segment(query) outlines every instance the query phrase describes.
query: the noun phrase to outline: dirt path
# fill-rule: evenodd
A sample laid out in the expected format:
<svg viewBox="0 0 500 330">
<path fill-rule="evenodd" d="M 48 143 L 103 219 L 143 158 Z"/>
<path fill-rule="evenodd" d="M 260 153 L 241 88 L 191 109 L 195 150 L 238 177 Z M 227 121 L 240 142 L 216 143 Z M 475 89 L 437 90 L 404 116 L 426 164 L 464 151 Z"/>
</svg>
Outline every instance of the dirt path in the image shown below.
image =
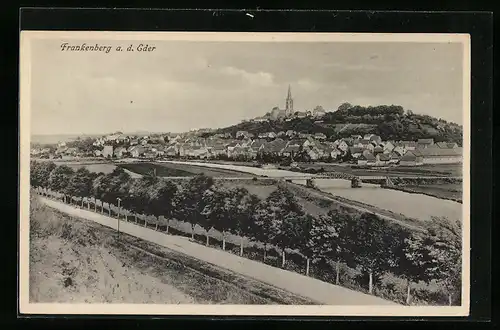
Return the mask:
<svg viewBox="0 0 500 330">
<path fill-rule="evenodd" d="M 303 297 L 316 301 L 320 304 L 337 305 L 398 305 L 393 302 L 338 286 L 337 286 L 295 273 L 266 265 L 252 260 L 247 259 L 219 250 L 206 247 L 190 241 L 187 238 L 169 235 L 133 224 L 120 221 L 120 231 L 178 252 L 234 272 L 274 286 Z M 41 201 L 53 208 L 68 214 L 94 221 L 102 225 L 112 228 L 117 229 L 118 220 L 86 210 L 75 208 L 66 204 L 45 198 L 40 197 Z"/>
</svg>

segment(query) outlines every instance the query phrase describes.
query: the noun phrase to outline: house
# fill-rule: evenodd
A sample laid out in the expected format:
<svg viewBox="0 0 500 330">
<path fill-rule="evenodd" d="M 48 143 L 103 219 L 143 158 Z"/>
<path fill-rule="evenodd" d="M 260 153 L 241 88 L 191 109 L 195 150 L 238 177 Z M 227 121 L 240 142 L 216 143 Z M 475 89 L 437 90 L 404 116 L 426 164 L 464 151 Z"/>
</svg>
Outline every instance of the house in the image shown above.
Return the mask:
<svg viewBox="0 0 500 330">
<path fill-rule="evenodd" d="M 419 150 L 422 156 L 423 160 L 423 164 L 451 164 L 462 163 L 463 160 L 461 148 L 440 148 L 436 146 L 429 146 Z"/>
<path fill-rule="evenodd" d="M 393 150 L 395 146 L 391 141 L 385 141 L 387 142 L 383 143 L 383 152 L 386 153 L 390 154 Z"/>
<path fill-rule="evenodd" d="M 369 140 L 375 143 L 375 145 L 380 145 L 382 142 L 382 140 L 380 136 L 372 134 L 369 138 Z"/>
<path fill-rule="evenodd" d="M 393 149 L 392 152 L 395 152 L 401 156 L 405 154 L 407 151 L 407 150 L 402 144 L 398 143 L 397 143 Z"/>
<path fill-rule="evenodd" d="M 417 147 L 417 142 L 415 141 L 399 141 L 401 142 L 397 145 L 403 147 L 406 151 L 411 150 L 415 150 Z"/>
<path fill-rule="evenodd" d="M 369 150 L 373 152 L 374 148 L 374 146 L 371 140 L 365 139 L 361 139 L 363 140 L 359 140 L 358 146 L 364 149 L 365 149 Z"/>
<path fill-rule="evenodd" d="M 233 148 L 237 148 L 241 147 L 241 144 L 237 142 L 232 142 L 227 145 L 227 149 L 230 153 L 231 152 L 235 149 Z"/>
<path fill-rule="evenodd" d="M 401 157 L 398 153 L 394 152 L 393 152 L 388 156 L 390 156 L 389 163 L 390 164 L 395 164 L 399 163 L 400 157 Z"/>
<path fill-rule="evenodd" d="M 116 158 L 122 158 L 127 151 L 128 150 L 124 147 L 119 147 L 115 149 L 113 153 Z"/>
<path fill-rule="evenodd" d="M 346 152 L 348 150 L 349 146 L 345 140 L 340 140 L 340 142 L 338 144 L 337 148 L 343 152 Z"/>
<path fill-rule="evenodd" d="M 415 166 L 422 165 L 423 163 L 422 157 L 418 151 L 413 150 L 409 150 L 402 156 L 399 162 L 400 167 L 401 166 Z"/>
<path fill-rule="evenodd" d="M 327 138 L 327 136 L 325 134 L 321 133 L 316 133 L 314 136 L 315 139 L 320 140 L 326 140 Z"/>
<path fill-rule="evenodd" d="M 298 137 L 301 139 L 306 139 L 312 135 L 308 133 L 302 133 L 302 132 L 298 134 Z"/>
<path fill-rule="evenodd" d="M 370 150 L 364 150 L 362 156 L 366 159 L 367 163 L 366 165 L 375 165 L 376 161 L 376 158 Z"/>
<path fill-rule="evenodd" d="M 314 108 L 312 114 L 314 117 L 319 118 L 323 117 L 326 113 L 324 109 L 320 106 L 318 106 Z"/>
<path fill-rule="evenodd" d="M 376 155 L 384 152 L 384 151 L 383 147 L 379 146 L 377 146 L 373 148 L 373 154 Z"/>
<path fill-rule="evenodd" d="M 449 149 L 458 148 L 458 147 L 457 143 L 441 142 L 437 142 L 435 145 L 440 148 L 443 149 Z"/>
<path fill-rule="evenodd" d="M 258 136 L 259 139 L 266 139 L 267 137 L 267 133 L 259 133 Z"/>
<path fill-rule="evenodd" d="M 206 147 L 196 146 L 191 146 L 189 147 L 184 149 L 184 152 L 185 156 L 199 158 L 205 158 L 209 156 L 209 152 L 207 148 Z"/>
<path fill-rule="evenodd" d="M 432 146 L 434 144 L 434 140 L 432 138 L 430 139 L 418 139 L 417 144 L 418 144 L 418 148 L 423 149 Z"/>
<path fill-rule="evenodd" d="M 276 135 L 278 136 L 276 137 L 281 137 L 282 138 L 286 136 L 286 133 L 283 131 L 279 131 Z"/>
<path fill-rule="evenodd" d="M 102 151 L 102 156 L 105 158 L 111 158 L 113 155 L 113 146 L 109 145 L 105 145 Z"/>
<path fill-rule="evenodd" d="M 287 130 L 285 134 L 287 137 L 291 138 L 297 135 L 297 133 L 293 130 Z"/>
<path fill-rule="evenodd" d="M 246 131 L 239 131 L 235 134 L 237 135 L 235 136 L 237 139 L 242 138 L 248 137 L 248 134 L 250 134 Z"/>
<path fill-rule="evenodd" d="M 308 155 L 311 160 L 318 160 L 321 156 L 321 155 L 318 151 L 318 149 L 314 148 L 308 148 L 305 150 L 307 155 Z"/>
<path fill-rule="evenodd" d="M 250 146 L 254 149 L 258 150 L 261 149 L 266 142 L 266 140 L 261 139 L 259 140 L 253 140 L 251 145 Z"/>
<path fill-rule="evenodd" d="M 293 139 L 289 141 L 287 145 L 290 146 L 299 146 L 299 147 L 303 146 L 306 140 L 304 139 Z"/>
<path fill-rule="evenodd" d="M 177 155 L 178 153 L 178 151 L 176 147 L 174 146 L 170 146 L 166 148 L 165 148 L 164 152 L 165 156 L 173 157 Z"/>
<path fill-rule="evenodd" d="M 97 158 L 98 157 L 102 156 L 102 154 L 101 150 L 94 150 L 94 154 Z"/>
<path fill-rule="evenodd" d="M 391 156 L 388 154 L 384 153 L 380 153 L 375 156 L 376 158 L 376 165 L 383 166 L 388 165 L 390 162 Z"/>
<path fill-rule="evenodd" d="M 228 155 L 228 150 L 222 145 L 214 145 L 210 150 L 210 154 L 215 157 L 221 156 L 224 155 Z"/>
<path fill-rule="evenodd" d="M 362 155 L 363 151 L 363 149 L 358 147 L 350 147 L 349 150 L 350 153 L 353 158 L 356 159 Z"/>
<path fill-rule="evenodd" d="M 292 157 L 297 154 L 300 150 L 300 146 L 296 145 L 288 145 L 281 151 L 281 155 L 285 157 Z"/>
<path fill-rule="evenodd" d="M 368 150 L 364 150 L 362 154 L 357 158 L 357 164 L 360 165 L 375 165 L 376 163 L 376 157 Z"/>
</svg>

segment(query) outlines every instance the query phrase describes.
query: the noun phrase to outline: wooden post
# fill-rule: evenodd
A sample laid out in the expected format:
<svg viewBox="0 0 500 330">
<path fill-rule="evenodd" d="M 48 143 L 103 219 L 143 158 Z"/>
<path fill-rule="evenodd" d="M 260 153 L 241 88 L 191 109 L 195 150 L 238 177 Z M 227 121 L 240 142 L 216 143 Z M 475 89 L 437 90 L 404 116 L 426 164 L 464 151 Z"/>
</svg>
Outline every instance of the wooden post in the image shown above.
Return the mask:
<svg viewBox="0 0 500 330">
<path fill-rule="evenodd" d="M 244 237 L 240 236 L 240 256 L 243 256 L 243 238 Z"/>
<path fill-rule="evenodd" d="M 101 214 L 103 214 L 103 206 L 104 202 L 102 200 L 101 202 Z"/>
<path fill-rule="evenodd" d="M 407 280 L 407 291 L 406 304 L 409 305 L 410 305 L 411 301 L 411 284 L 410 280 Z"/>
<path fill-rule="evenodd" d="M 372 294 L 373 292 L 373 274 L 370 270 L 369 275 L 369 293 Z"/>
<path fill-rule="evenodd" d="M 82 210 L 84 207 L 84 199 L 82 196 L 81 205 Z"/>
<path fill-rule="evenodd" d="M 111 203 L 108 203 L 109 208 L 108 209 L 108 213 L 111 218 Z"/>
<path fill-rule="evenodd" d="M 339 285 L 340 273 L 340 260 L 337 260 L 336 265 L 336 285 Z"/>
<path fill-rule="evenodd" d="M 90 210 L 90 201 L 91 200 L 87 199 L 87 209 Z"/>
<path fill-rule="evenodd" d="M 285 249 L 283 249 L 282 254 L 282 268 L 286 267 L 285 266 L 286 260 L 285 252 Z"/>
<path fill-rule="evenodd" d="M 306 276 L 309 276 L 310 266 L 310 259 L 308 258 L 306 258 Z"/>
<path fill-rule="evenodd" d="M 94 212 L 97 212 L 97 201 L 95 197 L 94 200 Z"/>
<path fill-rule="evenodd" d="M 137 223 L 137 215 L 138 214 L 134 213 L 135 223 Z"/>
<path fill-rule="evenodd" d="M 166 230 L 167 235 L 169 232 L 169 221 L 171 220 L 167 219 L 166 220 L 167 223 Z"/>
</svg>

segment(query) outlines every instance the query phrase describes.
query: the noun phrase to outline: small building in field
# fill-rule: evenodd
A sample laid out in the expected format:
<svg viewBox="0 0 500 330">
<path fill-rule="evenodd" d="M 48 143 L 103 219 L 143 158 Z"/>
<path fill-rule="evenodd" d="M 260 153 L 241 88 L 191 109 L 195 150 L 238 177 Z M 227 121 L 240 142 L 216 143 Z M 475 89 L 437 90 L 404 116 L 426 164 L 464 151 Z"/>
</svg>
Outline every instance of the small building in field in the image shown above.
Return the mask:
<svg viewBox="0 0 500 330">
<path fill-rule="evenodd" d="M 424 164 L 453 164 L 462 163 L 463 159 L 462 152 L 462 148 L 440 148 L 436 146 L 428 147 L 420 150 L 422 155 Z"/>
<path fill-rule="evenodd" d="M 423 159 L 419 152 L 418 152 L 414 150 L 410 150 L 405 153 L 401 158 L 399 162 L 400 167 L 401 166 L 415 166 L 422 165 L 423 163 Z"/>
<path fill-rule="evenodd" d="M 113 146 L 109 145 L 105 145 L 102 151 L 102 156 L 105 158 L 112 158 L 113 154 Z"/>
</svg>

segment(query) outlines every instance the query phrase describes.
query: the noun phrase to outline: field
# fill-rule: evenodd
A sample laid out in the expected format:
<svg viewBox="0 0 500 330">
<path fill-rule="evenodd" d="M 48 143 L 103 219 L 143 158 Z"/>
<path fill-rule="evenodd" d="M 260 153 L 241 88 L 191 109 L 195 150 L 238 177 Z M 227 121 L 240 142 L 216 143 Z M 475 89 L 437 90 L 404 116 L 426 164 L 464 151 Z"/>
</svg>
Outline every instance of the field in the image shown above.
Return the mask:
<svg viewBox="0 0 500 330">
<path fill-rule="evenodd" d="M 156 169 L 156 175 L 160 177 L 176 177 L 193 176 L 194 174 L 190 172 L 177 168 L 160 165 L 151 163 L 129 163 L 125 164 L 118 164 L 118 166 L 132 172 L 143 175 L 151 174 Z"/>
<path fill-rule="evenodd" d="M 455 200 L 461 202 L 463 199 L 462 184 L 447 184 L 433 185 L 427 184 L 429 185 L 406 185 L 396 186 L 403 191 L 426 194 L 427 195 L 432 196 L 443 199 Z"/>
<path fill-rule="evenodd" d="M 311 302 L 281 290 L 188 257 L 170 250 L 125 234 L 118 241 L 113 230 L 90 221 L 68 216 L 47 207 L 32 199 L 31 205 L 30 256 L 30 302 L 89 303 L 146 303 L 169 304 L 191 303 L 212 304 L 310 304 Z"/>
<path fill-rule="evenodd" d="M 266 199 L 271 193 L 277 189 L 277 184 L 266 184 L 261 182 L 263 181 L 254 182 L 250 180 L 241 181 L 226 181 L 222 184 L 229 188 L 241 187 L 247 189 L 251 193 L 256 195 L 261 199 Z M 294 190 L 296 199 L 301 206 L 303 206 L 306 212 L 316 216 L 319 215 L 328 213 L 329 210 L 334 207 L 331 202 L 324 199 L 314 198 L 309 198 L 307 199 L 299 195 L 296 190 Z"/>
<path fill-rule="evenodd" d="M 152 169 L 156 169 L 156 175 L 162 177 L 167 177 L 172 176 L 176 177 L 187 176 L 194 176 L 198 174 L 202 174 L 214 177 L 251 177 L 251 175 L 247 173 L 224 169 L 212 168 L 188 164 L 178 164 L 161 162 L 147 163 L 149 162 L 141 163 L 129 163 L 119 164 L 118 166 L 122 167 L 134 173 L 141 174 L 151 173 Z"/>
<path fill-rule="evenodd" d="M 349 165 L 345 165 L 326 163 L 299 163 L 301 167 L 318 169 L 323 168 L 325 171 L 330 172 L 334 171 L 363 176 L 363 175 L 374 176 L 372 175 L 393 176 L 414 176 L 418 175 L 427 176 L 462 176 L 462 164 L 447 164 L 425 165 L 414 167 L 393 167 L 385 169 L 368 169 L 354 168 Z"/>
<path fill-rule="evenodd" d="M 108 174 L 112 172 L 117 166 L 111 163 L 93 163 L 79 162 L 81 163 L 75 162 L 55 162 L 56 165 L 65 165 L 71 168 L 75 171 L 82 167 L 84 167 L 91 172 Z M 142 177 L 137 173 L 124 169 L 131 177 L 136 178 Z"/>
</svg>

